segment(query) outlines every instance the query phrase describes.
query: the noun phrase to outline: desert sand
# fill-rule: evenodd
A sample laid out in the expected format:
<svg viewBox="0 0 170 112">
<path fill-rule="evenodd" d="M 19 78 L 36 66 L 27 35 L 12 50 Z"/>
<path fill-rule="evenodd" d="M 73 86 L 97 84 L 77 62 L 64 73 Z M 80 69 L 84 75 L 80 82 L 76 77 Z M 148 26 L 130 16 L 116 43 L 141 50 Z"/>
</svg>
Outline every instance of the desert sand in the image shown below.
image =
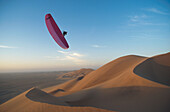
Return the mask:
<svg viewBox="0 0 170 112">
<path fill-rule="evenodd" d="M 72 79 L 80 76 L 84 77 L 87 73 L 88 74 L 93 71 L 93 69 L 89 69 L 83 68 L 84 69 L 76 70 L 71 72 L 65 73 L 59 76 L 58 79 Z"/>
<path fill-rule="evenodd" d="M 87 74 L 82 77 L 82 76 L 77 77 L 62 84 L 50 87 L 45 89 L 33 88 L 30 89 L 10 100 L 0 105 L 0 111 L 3 112 L 66 112 L 121 112 L 170 112 L 170 106 L 169 108 L 170 100 L 170 53 L 159 55 L 152 57 L 144 57 L 132 55 L 121 57 L 108 63 L 104 65 L 98 69 Z"/>
</svg>

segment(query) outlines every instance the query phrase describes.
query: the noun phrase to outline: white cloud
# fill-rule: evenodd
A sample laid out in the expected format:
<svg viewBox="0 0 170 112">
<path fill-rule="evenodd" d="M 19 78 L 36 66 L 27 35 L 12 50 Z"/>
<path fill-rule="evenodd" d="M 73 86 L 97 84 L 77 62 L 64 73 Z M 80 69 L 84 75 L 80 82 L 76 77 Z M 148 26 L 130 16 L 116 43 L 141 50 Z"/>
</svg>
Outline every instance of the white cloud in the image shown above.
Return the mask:
<svg viewBox="0 0 170 112">
<path fill-rule="evenodd" d="M 0 45 L 0 48 L 18 48 L 16 47 L 8 46 Z"/>
<path fill-rule="evenodd" d="M 130 16 L 129 15 L 130 21 L 135 22 L 139 22 L 149 17 L 147 16 L 143 14 L 144 15 L 140 15 Z"/>
<path fill-rule="evenodd" d="M 80 57 L 84 55 L 77 53 L 73 53 L 69 55 Z"/>
<path fill-rule="evenodd" d="M 97 48 L 102 48 L 106 46 L 96 45 L 92 45 L 92 47 Z"/>
<path fill-rule="evenodd" d="M 150 40 L 161 39 L 163 39 L 158 37 L 160 36 L 148 34 L 142 33 L 144 34 L 140 34 L 136 36 L 137 35 L 132 36 L 134 35 L 130 36 L 129 37 L 129 38 L 135 40 L 139 40 L 140 41 L 144 39 L 145 40 Z"/>
<path fill-rule="evenodd" d="M 128 26 L 129 25 L 130 26 L 134 26 L 147 25 L 160 25 L 158 26 L 163 25 L 168 25 L 164 23 L 153 23 L 150 18 L 153 18 L 149 16 L 148 16 L 144 14 L 142 15 L 129 16 Z"/>
<path fill-rule="evenodd" d="M 129 24 L 129 26 L 133 26 L 148 25 L 160 25 L 158 26 L 163 25 L 167 25 L 167 23 L 154 23 L 153 20 L 154 18 L 145 14 L 139 14 L 141 15 L 137 14 L 139 15 L 129 16 L 128 26 Z M 163 12 L 155 8 L 150 8 L 146 9 L 142 9 L 146 11 L 155 13 L 160 14 L 168 15 L 168 13 Z"/>
<path fill-rule="evenodd" d="M 140 16 L 132 16 L 131 15 L 130 20 L 134 22 L 138 21 L 139 17 Z"/>
<path fill-rule="evenodd" d="M 57 51 L 60 53 L 64 54 L 68 54 L 70 52 L 61 51 Z"/>
<path fill-rule="evenodd" d="M 49 59 L 52 60 L 65 60 L 65 58 L 62 58 L 58 56 L 44 56 L 44 57 Z"/>
<path fill-rule="evenodd" d="M 79 57 L 83 56 L 84 55 L 74 52 L 68 52 L 62 51 L 58 51 L 58 52 L 63 54 L 66 55 L 74 56 Z"/>
<path fill-rule="evenodd" d="M 84 55 L 74 52 L 69 52 L 61 51 L 57 51 L 63 55 L 61 56 L 54 57 L 52 56 L 43 56 L 46 58 L 53 60 L 59 60 L 66 61 L 70 61 L 76 64 L 81 64 L 85 63 L 85 60 L 81 59 L 82 55 L 83 57 Z"/>
<path fill-rule="evenodd" d="M 77 64 L 81 64 L 85 62 L 85 61 L 76 57 L 70 56 L 66 56 L 66 59 L 69 60 L 70 60 L 76 63 Z"/>
<path fill-rule="evenodd" d="M 161 11 L 155 8 L 150 8 L 148 9 L 144 9 L 147 11 L 159 14 L 166 15 L 170 15 L 168 13 Z"/>
</svg>

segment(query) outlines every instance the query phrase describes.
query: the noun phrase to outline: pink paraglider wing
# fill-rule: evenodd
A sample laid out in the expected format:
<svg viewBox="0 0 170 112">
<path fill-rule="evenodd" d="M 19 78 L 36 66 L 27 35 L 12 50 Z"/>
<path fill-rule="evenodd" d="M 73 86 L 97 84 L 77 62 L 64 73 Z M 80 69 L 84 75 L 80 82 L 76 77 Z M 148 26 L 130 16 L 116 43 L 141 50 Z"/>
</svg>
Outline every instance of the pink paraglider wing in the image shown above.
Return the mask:
<svg viewBox="0 0 170 112">
<path fill-rule="evenodd" d="M 47 25 L 48 30 L 53 38 L 59 46 L 63 48 L 64 49 L 68 49 L 69 47 L 69 46 L 61 31 L 55 22 L 52 16 L 50 15 L 52 14 L 47 14 L 45 17 L 46 27 Z"/>
</svg>

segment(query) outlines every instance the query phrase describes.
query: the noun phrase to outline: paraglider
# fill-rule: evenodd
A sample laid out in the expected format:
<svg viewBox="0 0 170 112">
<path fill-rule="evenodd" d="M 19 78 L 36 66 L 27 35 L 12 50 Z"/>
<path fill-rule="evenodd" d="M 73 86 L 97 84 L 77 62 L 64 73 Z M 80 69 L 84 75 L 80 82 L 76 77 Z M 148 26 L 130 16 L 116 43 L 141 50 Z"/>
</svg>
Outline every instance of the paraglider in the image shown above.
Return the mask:
<svg viewBox="0 0 170 112">
<path fill-rule="evenodd" d="M 69 47 L 69 46 L 65 38 L 63 37 L 68 33 L 65 31 L 63 31 L 63 35 L 60 29 L 59 28 L 51 15 L 52 14 L 46 14 L 45 16 L 45 20 L 47 28 L 53 38 L 58 45 L 64 49 L 68 49 Z"/>
</svg>

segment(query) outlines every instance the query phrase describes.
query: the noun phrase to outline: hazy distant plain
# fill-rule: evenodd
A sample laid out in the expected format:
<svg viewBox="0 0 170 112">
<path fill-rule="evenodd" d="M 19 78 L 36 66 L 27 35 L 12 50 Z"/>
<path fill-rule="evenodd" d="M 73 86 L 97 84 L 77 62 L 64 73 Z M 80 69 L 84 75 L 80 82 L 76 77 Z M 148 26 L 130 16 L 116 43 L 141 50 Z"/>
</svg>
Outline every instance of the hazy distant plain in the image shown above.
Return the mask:
<svg viewBox="0 0 170 112">
<path fill-rule="evenodd" d="M 26 73 L 0 73 L 0 104 L 1 104 L 16 96 L 25 91 L 31 88 L 36 86 L 37 87 L 42 89 L 43 88 L 44 88 L 55 85 L 62 83 L 68 80 L 69 79 L 56 79 L 58 76 L 64 73 L 68 72 L 70 71 L 58 71 L 56 72 L 40 72 L 32 73 L 34 72 Z"/>
</svg>

